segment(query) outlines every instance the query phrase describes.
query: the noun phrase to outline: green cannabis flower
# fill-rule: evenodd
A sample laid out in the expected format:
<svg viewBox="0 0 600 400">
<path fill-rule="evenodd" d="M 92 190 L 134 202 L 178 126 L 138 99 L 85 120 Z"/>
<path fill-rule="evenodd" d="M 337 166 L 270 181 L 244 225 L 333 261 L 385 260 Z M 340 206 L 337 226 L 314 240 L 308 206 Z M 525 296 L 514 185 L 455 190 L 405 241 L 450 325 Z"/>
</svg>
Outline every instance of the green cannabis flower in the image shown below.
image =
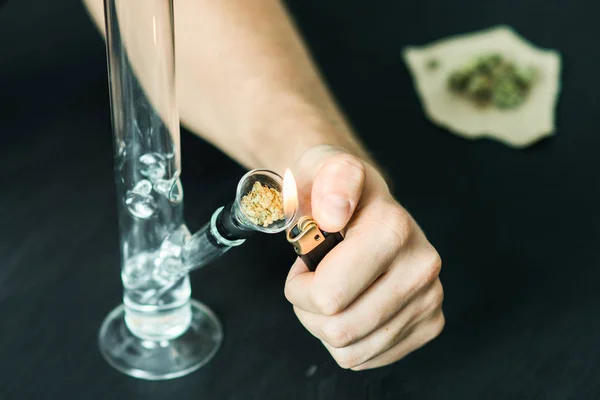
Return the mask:
<svg viewBox="0 0 600 400">
<path fill-rule="evenodd" d="M 449 74 L 447 81 L 448 86 L 451 91 L 470 100 L 480 107 L 494 106 L 500 109 L 514 109 L 524 103 L 536 79 L 536 69 L 532 67 L 521 67 L 507 60 L 499 53 L 490 53 L 474 56 Z"/>
</svg>

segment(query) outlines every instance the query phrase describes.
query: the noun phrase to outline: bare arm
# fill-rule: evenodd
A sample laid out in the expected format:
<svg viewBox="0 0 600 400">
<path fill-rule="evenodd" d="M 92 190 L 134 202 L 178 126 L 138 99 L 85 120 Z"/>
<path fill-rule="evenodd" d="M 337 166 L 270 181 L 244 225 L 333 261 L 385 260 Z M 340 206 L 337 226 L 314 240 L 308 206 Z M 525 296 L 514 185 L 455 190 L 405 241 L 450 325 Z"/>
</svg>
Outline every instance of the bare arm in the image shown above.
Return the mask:
<svg viewBox="0 0 600 400">
<path fill-rule="evenodd" d="M 178 0 L 175 4 L 176 38 L 177 90 L 181 121 L 186 128 L 202 136 L 248 167 L 270 167 L 280 171 L 295 162 L 306 149 L 319 144 L 333 144 L 359 156 L 366 157 L 366 153 L 358 142 L 327 90 L 282 5 L 276 0 L 236 1 L 206 0 Z M 103 0 L 84 0 L 97 25 L 104 30 Z"/>
</svg>

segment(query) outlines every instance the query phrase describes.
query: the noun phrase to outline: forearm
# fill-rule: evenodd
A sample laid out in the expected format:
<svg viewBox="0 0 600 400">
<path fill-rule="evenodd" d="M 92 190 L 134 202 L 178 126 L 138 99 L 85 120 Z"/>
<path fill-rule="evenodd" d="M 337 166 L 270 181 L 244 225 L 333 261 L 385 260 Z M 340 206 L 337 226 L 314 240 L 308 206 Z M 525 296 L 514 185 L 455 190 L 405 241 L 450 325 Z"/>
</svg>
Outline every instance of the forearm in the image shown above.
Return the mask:
<svg viewBox="0 0 600 400">
<path fill-rule="evenodd" d="M 340 146 L 355 154 L 366 157 L 364 149 L 358 142 L 328 92 L 283 7 L 278 0 L 234 1 L 206 0 L 178 0 L 175 4 L 178 98 L 181 121 L 185 127 L 202 136 L 248 167 L 267 166 L 280 171 L 294 162 L 305 149 L 318 144 L 331 144 Z M 97 22 L 102 19 L 101 0 L 87 0 Z"/>
</svg>

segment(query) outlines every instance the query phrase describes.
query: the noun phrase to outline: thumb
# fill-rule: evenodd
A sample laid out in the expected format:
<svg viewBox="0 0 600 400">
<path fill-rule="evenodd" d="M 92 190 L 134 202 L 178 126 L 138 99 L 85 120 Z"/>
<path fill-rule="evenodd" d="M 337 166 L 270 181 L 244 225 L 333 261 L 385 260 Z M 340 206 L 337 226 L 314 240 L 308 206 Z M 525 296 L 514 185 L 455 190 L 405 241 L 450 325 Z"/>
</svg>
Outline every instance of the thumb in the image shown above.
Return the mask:
<svg viewBox="0 0 600 400">
<path fill-rule="evenodd" d="M 350 219 L 356 208 L 362 193 L 365 179 L 365 166 L 359 158 L 345 153 L 341 153 L 332 156 L 324 162 L 317 172 L 313 182 L 311 196 L 312 214 L 318 225 L 324 230 L 330 232 L 337 232 L 343 229 Z"/>
</svg>

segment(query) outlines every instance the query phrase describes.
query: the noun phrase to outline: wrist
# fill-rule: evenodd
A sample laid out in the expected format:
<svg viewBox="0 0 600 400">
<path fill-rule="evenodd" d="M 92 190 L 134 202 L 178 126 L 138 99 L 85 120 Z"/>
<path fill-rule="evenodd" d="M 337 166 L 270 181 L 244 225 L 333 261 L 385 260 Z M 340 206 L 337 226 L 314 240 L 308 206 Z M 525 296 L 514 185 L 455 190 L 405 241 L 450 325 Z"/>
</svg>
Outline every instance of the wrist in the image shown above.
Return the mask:
<svg viewBox="0 0 600 400">
<path fill-rule="evenodd" d="M 270 168 L 281 173 L 287 168 L 297 164 L 299 160 L 306 151 L 314 147 L 329 145 L 371 162 L 370 157 L 363 146 L 339 113 L 331 110 L 318 109 L 314 106 L 297 101 L 293 106 L 288 105 L 272 111 L 265 119 L 247 134 L 247 147 L 250 151 L 257 165 Z"/>
</svg>

